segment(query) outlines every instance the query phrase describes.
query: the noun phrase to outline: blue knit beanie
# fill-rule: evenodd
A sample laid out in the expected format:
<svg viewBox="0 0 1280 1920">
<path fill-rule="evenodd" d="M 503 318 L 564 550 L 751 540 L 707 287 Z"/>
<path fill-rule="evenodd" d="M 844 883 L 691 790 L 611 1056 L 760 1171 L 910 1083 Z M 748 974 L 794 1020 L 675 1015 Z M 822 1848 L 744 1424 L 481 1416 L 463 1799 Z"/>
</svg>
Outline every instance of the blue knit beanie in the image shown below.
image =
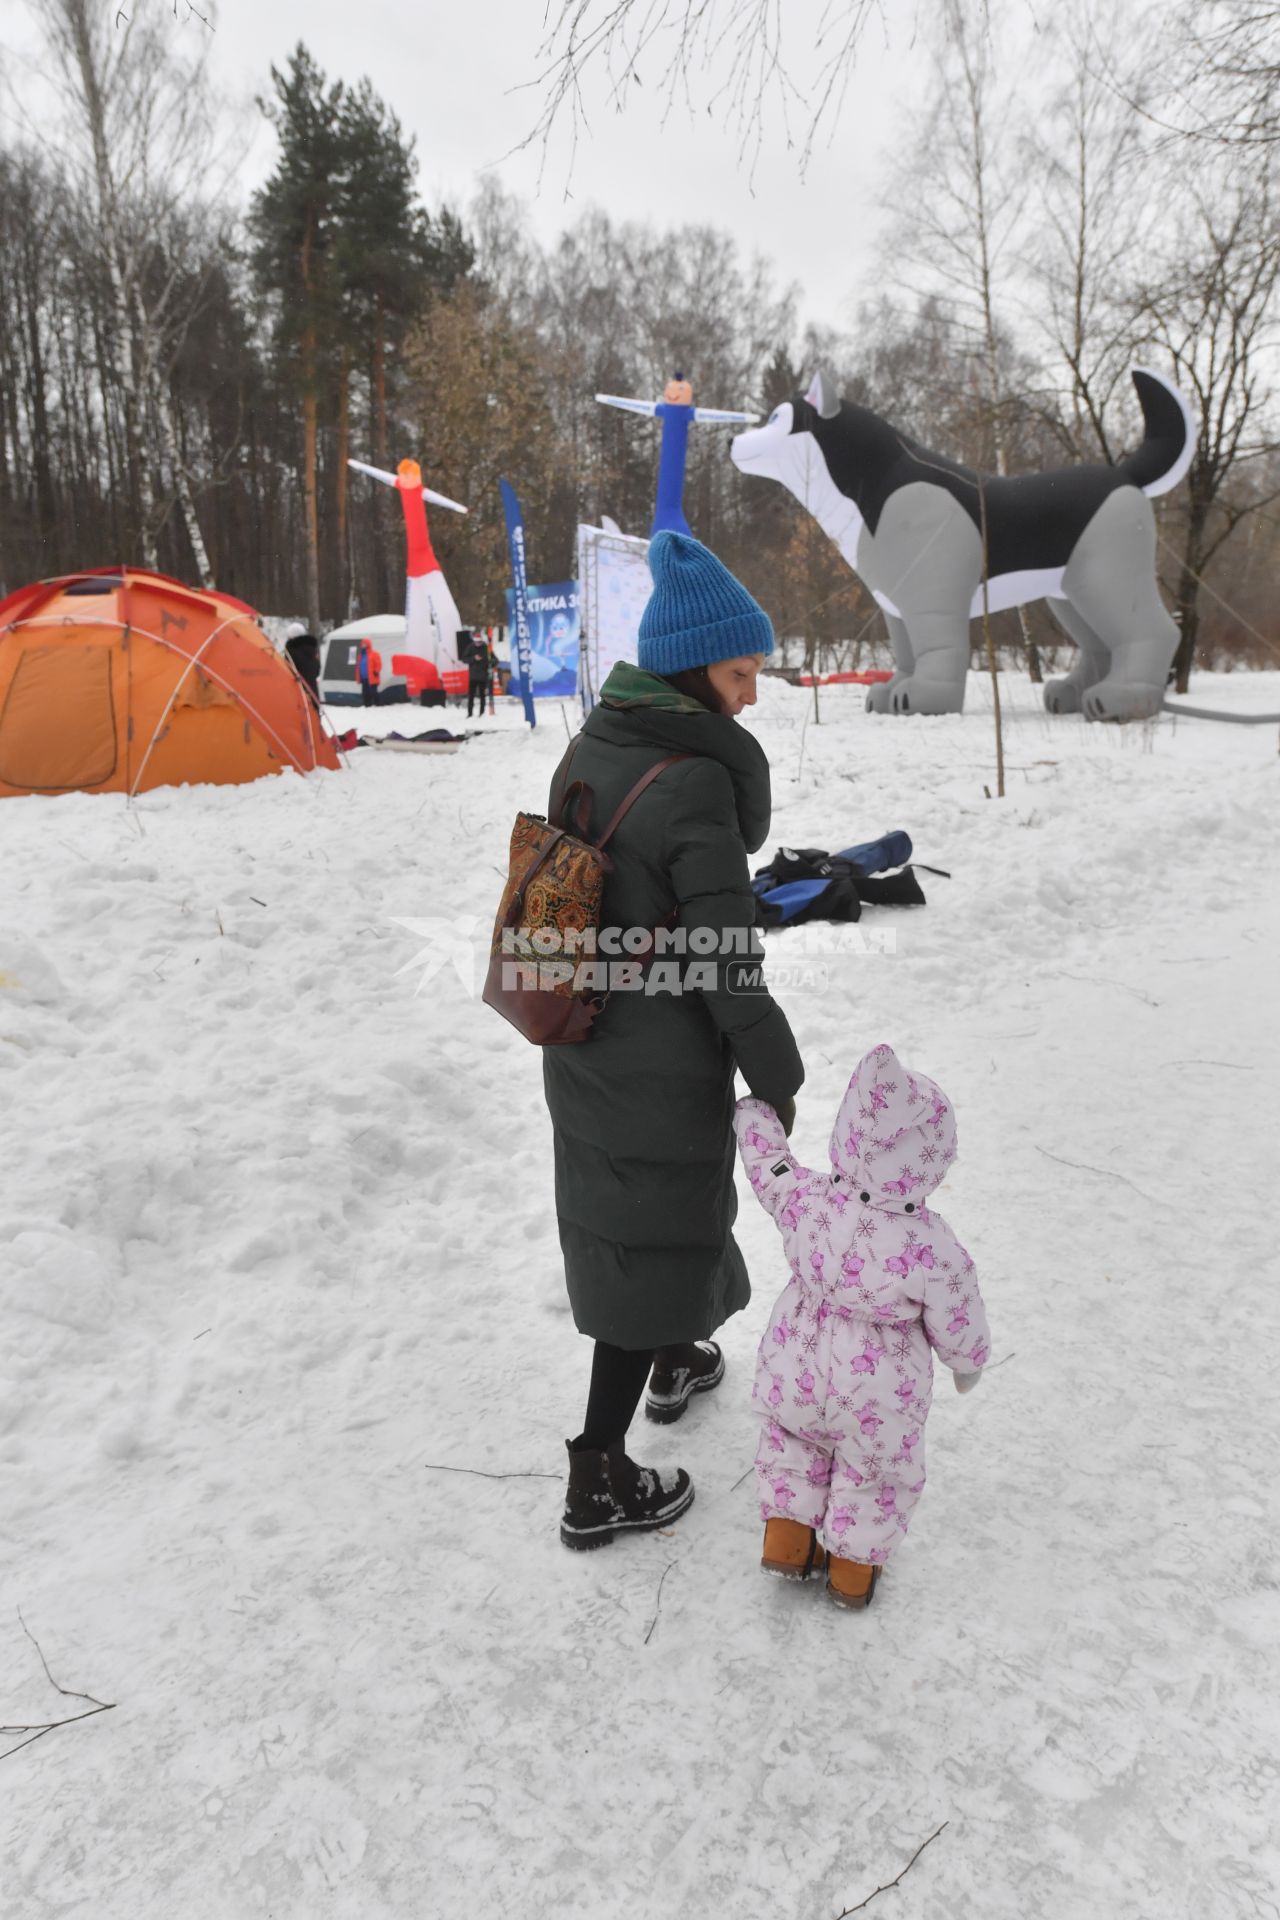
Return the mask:
<svg viewBox="0 0 1280 1920">
<path fill-rule="evenodd" d="M 654 535 L 647 554 L 654 585 L 639 624 L 638 667 L 665 676 L 739 656 L 772 653 L 775 641 L 769 616 L 710 550 L 691 536 L 665 529 Z"/>
</svg>

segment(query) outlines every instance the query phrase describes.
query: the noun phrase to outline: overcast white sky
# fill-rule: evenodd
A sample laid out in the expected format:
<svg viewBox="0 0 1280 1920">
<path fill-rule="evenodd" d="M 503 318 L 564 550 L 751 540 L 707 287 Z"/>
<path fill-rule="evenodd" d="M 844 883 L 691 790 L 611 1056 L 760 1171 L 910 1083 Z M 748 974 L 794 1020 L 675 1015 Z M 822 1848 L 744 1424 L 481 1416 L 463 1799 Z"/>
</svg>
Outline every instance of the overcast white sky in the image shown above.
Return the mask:
<svg viewBox="0 0 1280 1920">
<path fill-rule="evenodd" d="M 467 202 L 482 169 L 493 168 L 507 187 L 529 200 L 538 233 L 548 238 L 592 200 L 617 217 L 668 223 L 707 221 L 728 228 L 743 245 L 773 258 L 782 279 L 800 283 L 804 316 L 833 324 L 847 321 L 855 301 L 877 291 L 870 278 L 884 217 L 877 204 L 895 157 L 908 147 L 911 111 L 928 89 L 927 53 L 914 37 L 921 0 L 883 0 L 881 16 L 868 26 L 839 122 L 801 180 L 795 153 L 787 153 L 780 113 L 773 111 L 753 175 L 741 159 L 736 129 L 704 110 L 715 84 L 696 70 L 688 78 L 699 112 L 677 105 L 662 126 L 661 70 L 666 61 L 655 52 L 643 59 L 625 114 L 610 110 L 603 72 L 588 87 L 591 126 L 580 143 L 565 202 L 569 126 L 550 148 L 539 190 L 540 150 L 503 157 L 536 123 L 542 96 L 537 86 L 545 0 L 287 0 L 220 0 L 210 50 L 210 70 L 220 91 L 243 102 L 269 86 L 269 70 L 302 37 L 329 76 L 355 80 L 366 74 L 417 139 L 422 191 L 428 201 Z M 816 76 L 820 62 L 810 49 L 828 0 L 787 0 L 784 11 L 795 68 L 803 76 Z M 258 115 L 248 111 L 243 122 L 249 142 L 242 179 L 245 194 L 270 168 L 274 137 Z M 13 0 L 2 0 L 0 34 L 10 51 L 29 56 L 35 31 Z M 128 5 L 169 5 L 170 0 L 128 0 Z M 100 0 L 113 16 L 120 0 Z"/>
<path fill-rule="evenodd" d="M 529 200 L 538 231 L 548 238 L 593 199 L 617 217 L 668 223 L 705 220 L 730 229 L 743 245 L 775 258 L 782 277 L 801 283 L 806 311 L 834 322 L 865 285 L 881 215 L 867 197 L 884 178 L 879 158 L 904 141 L 892 95 L 924 91 L 926 55 L 910 46 L 918 0 L 884 0 L 884 22 L 872 24 L 833 140 L 815 156 L 803 181 L 776 112 L 754 171 L 739 156 L 739 133 L 704 108 L 715 85 L 695 70 L 688 78 L 700 112 L 677 103 L 663 120 L 662 69 L 667 61 L 655 51 L 638 62 L 641 80 L 621 114 L 610 108 L 603 70 L 588 85 L 589 122 L 570 175 L 568 121 L 545 158 L 537 147 L 503 158 L 535 125 L 545 92 L 537 86 L 544 0 L 359 0 L 302 5 L 296 0 L 225 0 L 219 9 L 215 69 L 226 82 L 247 92 L 264 83 L 268 62 L 281 60 L 301 35 L 327 72 L 354 79 L 366 73 L 416 138 L 425 197 L 466 201 L 482 168 L 492 168 L 509 188 Z M 799 71 L 815 75 L 819 63 L 809 50 L 828 0 L 786 0 L 785 13 Z M 270 141 L 258 139 L 253 160 L 259 168 L 269 165 Z"/>
</svg>

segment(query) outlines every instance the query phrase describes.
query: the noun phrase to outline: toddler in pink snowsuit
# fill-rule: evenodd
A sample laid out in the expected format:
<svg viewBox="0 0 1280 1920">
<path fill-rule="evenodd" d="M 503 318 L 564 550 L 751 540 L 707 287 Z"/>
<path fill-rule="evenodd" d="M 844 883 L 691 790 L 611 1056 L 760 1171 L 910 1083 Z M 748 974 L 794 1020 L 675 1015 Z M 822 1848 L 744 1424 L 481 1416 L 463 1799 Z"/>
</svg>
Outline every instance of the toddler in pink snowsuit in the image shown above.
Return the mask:
<svg viewBox="0 0 1280 1920">
<path fill-rule="evenodd" d="M 989 1356 L 989 1332 L 973 1262 L 927 1199 L 957 1155 L 952 1107 L 931 1080 L 905 1069 L 885 1043 L 863 1057 L 843 1098 L 830 1144 L 830 1171 L 814 1171 L 797 1164 L 775 1111 L 756 1097 L 737 1101 L 734 1130 L 752 1189 L 782 1230 L 792 1278 L 775 1306 L 758 1355 L 752 1399 L 763 1424 L 756 1462 L 763 1519 L 782 1518 L 812 1528 L 833 1562 L 880 1568 L 903 1536 L 924 1483 L 924 1429 L 931 1397 L 933 1352 L 954 1372 L 961 1392 L 975 1384 Z"/>
</svg>

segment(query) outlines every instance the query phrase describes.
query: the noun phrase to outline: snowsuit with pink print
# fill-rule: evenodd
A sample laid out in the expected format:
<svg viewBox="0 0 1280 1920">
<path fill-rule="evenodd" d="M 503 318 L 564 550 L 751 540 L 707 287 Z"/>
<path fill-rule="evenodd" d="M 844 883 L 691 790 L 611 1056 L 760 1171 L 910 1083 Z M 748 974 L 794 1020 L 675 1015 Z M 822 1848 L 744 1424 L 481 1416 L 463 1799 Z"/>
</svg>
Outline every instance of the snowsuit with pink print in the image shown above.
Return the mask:
<svg viewBox="0 0 1280 1920">
<path fill-rule="evenodd" d="M 774 1109 L 755 1097 L 737 1101 L 734 1130 L 751 1187 L 782 1230 L 792 1277 L 776 1305 L 759 1350 L 752 1400 L 763 1424 L 756 1462 L 763 1519 L 783 1515 L 813 1527 L 830 1553 L 865 1564 L 884 1564 L 904 1534 L 925 1481 L 924 1429 L 931 1398 L 934 1353 L 961 1378 L 979 1373 L 989 1358 L 989 1331 L 973 1263 L 944 1220 L 924 1204 L 957 1155 L 952 1107 L 931 1080 L 906 1070 L 884 1043 L 863 1057 L 843 1098 L 830 1146 L 831 1170 L 822 1173 L 797 1164 Z"/>
</svg>

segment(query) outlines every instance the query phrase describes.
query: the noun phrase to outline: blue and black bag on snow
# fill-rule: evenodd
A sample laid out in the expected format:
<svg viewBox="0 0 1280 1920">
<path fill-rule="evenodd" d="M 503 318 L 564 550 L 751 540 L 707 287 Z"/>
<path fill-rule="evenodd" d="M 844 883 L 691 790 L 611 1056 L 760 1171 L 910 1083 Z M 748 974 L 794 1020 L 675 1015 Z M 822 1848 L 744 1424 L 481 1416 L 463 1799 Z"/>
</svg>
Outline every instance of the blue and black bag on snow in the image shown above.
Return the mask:
<svg viewBox="0 0 1280 1920">
<path fill-rule="evenodd" d="M 864 904 L 903 906 L 926 904 L 925 896 L 911 864 L 912 842 L 905 832 L 897 829 L 874 841 L 852 846 L 834 854 L 818 849 L 778 848 L 770 865 L 757 871 L 753 879 L 758 925 L 769 928 L 800 924 L 808 920 L 857 921 Z"/>
</svg>

